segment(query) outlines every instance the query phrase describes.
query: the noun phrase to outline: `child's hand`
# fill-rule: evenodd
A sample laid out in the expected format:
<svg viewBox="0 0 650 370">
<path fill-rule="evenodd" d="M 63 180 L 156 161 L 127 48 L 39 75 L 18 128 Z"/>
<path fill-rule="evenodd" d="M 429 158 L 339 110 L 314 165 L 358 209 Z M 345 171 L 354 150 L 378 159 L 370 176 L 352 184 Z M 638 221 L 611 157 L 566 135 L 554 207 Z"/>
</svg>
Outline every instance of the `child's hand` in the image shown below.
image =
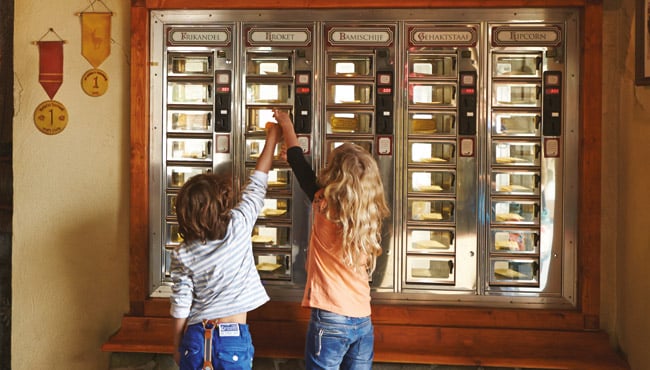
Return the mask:
<svg viewBox="0 0 650 370">
<path fill-rule="evenodd" d="M 282 135 L 282 130 L 278 123 L 271 122 L 267 122 L 265 125 L 265 130 L 267 137 L 272 139 L 279 140 L 279 139 Z"/>
<path fill-rule="evenodd" d="M 273 116 L 276 120 L 280 126 L 284 126 L 288 124 L 291 124 L 291 119 L 287 111 L 282 111 L 277 109 L 273 111 Z"/>
</svg>

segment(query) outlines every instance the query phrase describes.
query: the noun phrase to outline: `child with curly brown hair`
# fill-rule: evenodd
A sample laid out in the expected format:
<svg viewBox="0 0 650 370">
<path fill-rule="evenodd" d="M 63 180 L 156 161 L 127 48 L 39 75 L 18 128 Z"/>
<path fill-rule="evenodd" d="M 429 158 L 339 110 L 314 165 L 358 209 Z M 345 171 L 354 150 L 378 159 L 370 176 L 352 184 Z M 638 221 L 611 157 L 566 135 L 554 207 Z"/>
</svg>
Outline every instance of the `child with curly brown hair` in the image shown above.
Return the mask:
<svg viewBox="0 0 650 370">
<path fill-rule="evenodd" d="M 256 269 L 253 255 L 251 238 L 253 227 L 262 208 L 267 186 L 267 176 L 272 164 L 275 147 L 281 137 L 281 130 L 276 124 L 268 126 L 266 142 L 247 185 L 242 192 L 241 200 L 235 205 L 231 176 L 222 174 L 203 174 L 192 177 L 181 188 L 176 199 L 176 212 L 183 241 L 171 254 L 171 277 L 173 282 L 171 299 L 171 314 L 174 319 L 174 342 L 176 350 L 174 357 L 181 370 L 192 369 L 252 369 L 254 349 L 246 320 L 248 312 L 257 308 L 269 300 Z"/>
</svg>

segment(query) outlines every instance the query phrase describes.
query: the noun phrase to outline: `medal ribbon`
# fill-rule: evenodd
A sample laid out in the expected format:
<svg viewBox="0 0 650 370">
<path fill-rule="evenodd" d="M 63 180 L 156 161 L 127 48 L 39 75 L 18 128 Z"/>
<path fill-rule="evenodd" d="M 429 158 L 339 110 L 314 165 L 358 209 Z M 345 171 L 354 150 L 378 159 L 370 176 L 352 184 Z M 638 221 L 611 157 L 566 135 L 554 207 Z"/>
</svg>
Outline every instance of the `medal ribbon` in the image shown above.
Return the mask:
<svg viewBox="0 0 650 370">
<path fill-rule="evenodd" d="M 101 63 L 107 58 L 110 53 L 111 29 L 111 19 L 112 13 L 108 12 L 94 12 L 90 13 L 80 13 L 82 28 L 82 54 L 94 68 L 98 68 Z"/>
<path fill-rule="evenodd" d="M 52 101 L 63 81 L 63 47 L 64 41 L 38 41 L 39 51 L 39 81 Z"/>
</svg>

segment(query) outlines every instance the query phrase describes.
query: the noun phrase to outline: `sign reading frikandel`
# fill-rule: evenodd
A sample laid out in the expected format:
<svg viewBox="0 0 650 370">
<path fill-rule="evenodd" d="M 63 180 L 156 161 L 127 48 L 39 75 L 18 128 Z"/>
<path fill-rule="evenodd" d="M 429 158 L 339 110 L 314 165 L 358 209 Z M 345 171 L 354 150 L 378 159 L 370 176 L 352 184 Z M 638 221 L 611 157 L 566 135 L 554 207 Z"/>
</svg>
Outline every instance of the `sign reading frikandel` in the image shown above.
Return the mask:
<svg viewBox="0 0 650 370">
<path fill-rule="evenodd" d="M 194 46 L 198 45 L 213 46 L 228 46 L 231 41 L 231 30 L 226 27 L 214 27 L 208 28 L 170 27 L 167 32 L 167 44 L 170 46 Z"/>
<path fill-rule="evenodd" d="M 361 27 L 332 27 L 328 32 L 328 41 L 333 46 L 390 46 L 393 42 L 393 29 L 390 27 L 369 27 L 365 28 Z"/>
<path fill-rule="evenodd" d="M 494 28 L 492 32 L 492 44 L 495 46 L 559 46 L 562 42 L 562 29 L 558 26 L 545 26 L 527 25 L 525 26 L 499 26 Z"/>
<path fill-rule="evenodd" d="M 311 30 L 307 28 L 250 28 L 247 33 L 247 41 L 250 46 L 269 46 L 273 45 L 280 46 L 306 46 L 310 45 L 312 40 L 311 35 Z"/>
</svg>

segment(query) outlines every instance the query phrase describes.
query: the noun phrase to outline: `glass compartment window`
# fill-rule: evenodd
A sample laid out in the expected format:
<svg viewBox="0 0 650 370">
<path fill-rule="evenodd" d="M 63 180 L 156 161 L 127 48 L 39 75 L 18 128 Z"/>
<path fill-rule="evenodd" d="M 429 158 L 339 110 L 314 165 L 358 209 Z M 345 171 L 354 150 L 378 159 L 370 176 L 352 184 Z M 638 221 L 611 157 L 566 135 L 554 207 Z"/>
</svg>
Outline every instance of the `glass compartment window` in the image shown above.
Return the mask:
<svg viewBox="0 0 650 370">
<path fill-rule="evenodd" d="M 364 105 L 373 104 L 372 84 L 338 84 L 330 83 L 328 85 L 327 104 L 348 105 Z"/>
<path fill-rule="evenodd" d="M 430 253 L 453 252 L 455 248 L 454 237 L 454 230 L 438 229 L 410 229 L 407 238 L 407 244 L 408 252 L 426 253 Z"/>
<path fill-rule="evenodd" d="M 412 77 L 429 77 L 452 78 L 457 76 L 456 65 L 456 55 L 417 55 L 411 54 L 409 57 L 409 75 Z"/>
<path fill-rule="evenodd" d="M 455 204 L 453 200 L 441 199 L 416 200 L 412 199 L 408 201 L 408 206 L 409 220 L 415 221 L 434 222 L 454 222 L 454 208 Z"/>
<path fill-rule="evenodd" d="M 268 185 L 269 191 L 291 190 L 291 170 L 287 168 L 272 168 L 268 173 L 267 183 Z M 248 171 L 249 176 L 255 171 L 254 168 L 249 168 Z"/>
<path fill-rule="evenodd" d="M 166 225 L 166 239 L 165 237 L 167 247 L 173 247 L 183 242 L 183 239 L 179 232 L 179 225 L 176 223 L 171 223 L 167 222 Z"/>
<path fill-rule="evenodd" d="M 455 113 L 441 112 L 411 112 L 409 115 L 409 134 L 424 135 L 430 135 L 434 134 L 439 135 L 455 135 L 455 127 L 456 117 Z"/>
<path fill-rule="evenodd" d="M 495 136 L 534 136 L 538 137 L 540 134 L 540 130 L 541 116 L 536 113 L 516 113 L 493 113 L 493 119 L 492 134 Z"/>
<path fill-rule="evenodd" d="M 491 262 L 491 275 L 490 280 L 492 284 L 509 283 L 521 283 L 537 285 L 539 282 L 539 262 L 536 260 L 512 259 L 493 259 Z"/>
<path fill-rule="evenodd" d="M 406 282 L 435 283 L 454 283 L 454 268 L 455 263 L 454 258 L 443 257 L 407 256 L 406 267 L 407 275 Z"/>
<path fill-rule="evenodd" d="M 247 110 L 247 126 L 246 124 L 247 132 L 250 133 L 258 132 L 260 133 L 265 131 L 265 126 L 267 122 L 277 122 L 273 116 L 273 109 L 264 107 L 249 107 Z"/>
<path fill-rule="evenodd" d="M 493 165 L 511 165 L 538 166 L 540 162 L 540 155 L 541 149 L 539 143 L 507 142 L 493 142 Z"/>
<path fill-rule="evenodd" d="M 262 279 L 271 280 L 289 280 L 291 277 L 291 264 L 292 266 L 291 255 L 288 253 L 265 253 L 254 251 L 254 257 L 256 268 Z"/>
<path fill-rule="evenodd" d="M 491 229 L 491 247 L 492 252 L 505 253 L 539 253 L 539 233 L 537 230 L 499 229 Z"/>
<path fill-rule="evenodd" d="M 208 133 L 212 132 L 212 111 L 199 111 L 185 110 L 181 111 L 177 110 L 169 110 L 167 117 L 167 132 L 191 132 Z"/>
<path fill-rule="evenodd" d="M 264 247 L 287 248 L 291 248 L 289 234 L 290 234 L 289 227 L 266 225 L 256 225 L 253 230 L 252 235 L 252 242 L 255 247 L 261 246 Z"/>
<path fill-rule="evenodd" d="M 362 55 L 329 55 L 328 57 L 327 72 L 329 77 L 345 77 L 368 76 L 374 76 L 373 69 L 373 56 L 369 55 L 366 56 Z"/>
<path fill-rule="evenodd" d="M 166 204 L 166 215 L 169 217 L 176 217 L 176 200 L 177 194 L 167 194 L 166 199 L 167 199 Z"/>
<path fill-rule="evenodd" d="M 291 83 L 287 82 L 269 83 L 248 82 L 246 88 L 246 102 L 249 104 L 291 104 Z"/>
<path fill-rule="evenodd" d="M 414 105 L 450 106 L 456 106 L 456 88 L 455 84 L 433 83 L 409 83 L 409 104 Z"/>
<path fill-rule="evenodd" d="M 538 83 L 516 83 L 494 82 L 493 85 L 493 93 L 492 100 L 494 106 L 503 107 L 512 107 L 516 106 L 527 107 L 541 107 L 541 85 Z"/>
<path fill-rule="evenodd" d="M 212 104 L 212 83 L 204 82 L 168 82 L 168 92 L 167 99 L 169 104 Z"/>
<path fill-rule="evenodd" d="M 369 112 L 337 112 L 327 111 L 327 133 L 364 133 L 372 134 L 372 128 L 373 114 Z"/>
<path fill-rule="evenodd" d="M 408 170 L 408 177 L 409 191 L 417 193 L 444 193 L 451 194 L 455 193 L 455 173 L 451 171 L 441 171 L 419 170 Z"/>
<path fill-rule="evenodd" d="M 170 53 L 168 65 L 169 75 L 183 75 L 187 76 L 206 75 L 210 76 L 212 72 L 211 63 L 212 55 L 191 55 L 185 54 L 179 55 Z"/>
<path fill-rule="evenodd" d="M 212 158 L 212 139 L 182 139 L 175 138 L 171 139 L 167 139 L 167 160 L 189 160 L 210 161 Z"/>
<path fill-rule="evenodd" d="M 255 161 L 258 159 L 262 152 L 266 142 L 265 139 L 256 139 L 252 138 L 250 139 L 246 138 L 246 161 Z M 279 160 L 281 159 L 280 155 L 281 151 L 281 145 L 276 145 L 274 153 L 274 159 Z"/>
<path fill-rule="evenodd" d="M 456 145 L 455 142 L 435 142 L 413 141 L 409 141 L 408 146 L 408 156 L 409 164 L 451 164 L 455 163 L 455 149 Z"/>
<path fill-rule="evenodd" d="M 371 140 L 327 140 L 327 157 L 329 158 L 330 153 L 336 148 L 346 143 L 352 143 L 360 146 L 370 153 L 373 153 L 372 149 L 373 141 Z"/>
<path fill-rule="evenodd" d="M 541 68 L 542 58 L 540 54 L 520 54 L 493 54 L 493 77 L 525 77 L 530 78 L 541 77 Z"/>
<path fill-rule="evenodd" d="M 516 194 L 535 195 L 539 194 L 539 188 L 541 176 L 538 172 L 527 172 L 505 171 L 494 171 L 492 174 L 492 192 L 495 194 Z"/>
<path fill-rule="evenodd" d="M 167 188 L 180 188 L 190 178 L 194 176 L 199 174 L 203 174 L 211 172 L 211 168 L 201 167 L 177 166 L 167 166 Z"/>
<path fill-rule="evenodd" d="M 286 76 L 291 75 L 291 57 L 287 55 L 275 55 L 257 54 L 249 53 L 247 56 L 247 75 L 274 76 Z"/>
<path fill-rule="evenodd" d="M 263 207 L 260 213 L 260 217 L 273 219 L 278 218 L 288 218 L 289 214 L 290 206 L 289 208 L 290 201 L 289 199 L 285 199 L 265 198 Z"/>
<path fill-rule="evenodd" d="M 495 223 L 505 223 L 516 224 L 520 223 L 527 224 L 538 224 L 539 210 L 539 203 L 527 201 L 506 200 L 502 201 L 498 200 L 493 202 L 492 207 L 492 218 Z"/>
</svg>

